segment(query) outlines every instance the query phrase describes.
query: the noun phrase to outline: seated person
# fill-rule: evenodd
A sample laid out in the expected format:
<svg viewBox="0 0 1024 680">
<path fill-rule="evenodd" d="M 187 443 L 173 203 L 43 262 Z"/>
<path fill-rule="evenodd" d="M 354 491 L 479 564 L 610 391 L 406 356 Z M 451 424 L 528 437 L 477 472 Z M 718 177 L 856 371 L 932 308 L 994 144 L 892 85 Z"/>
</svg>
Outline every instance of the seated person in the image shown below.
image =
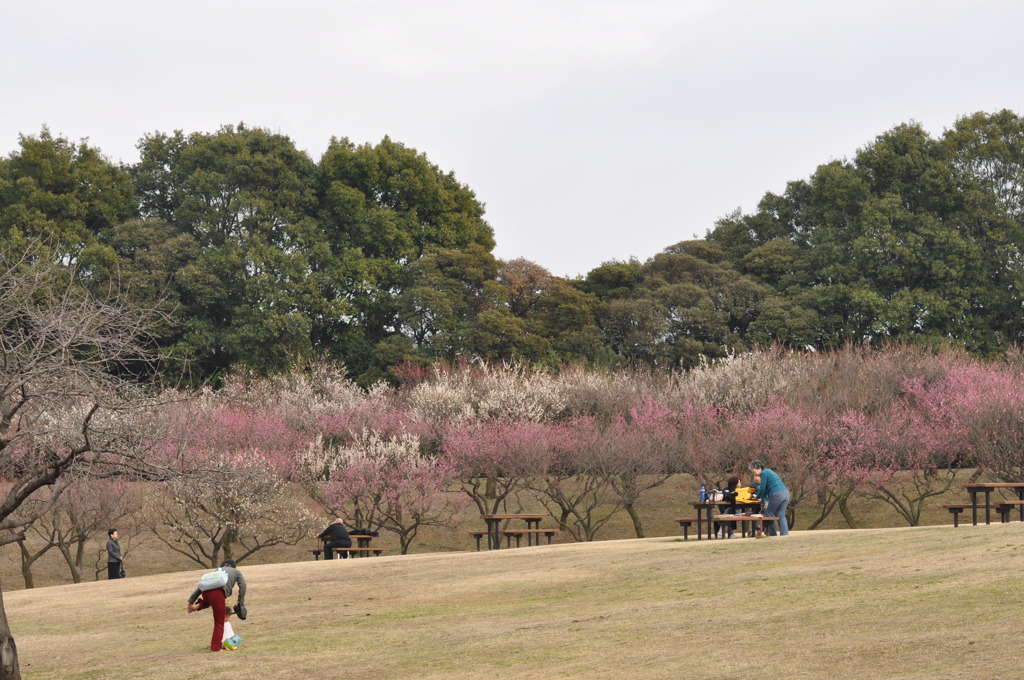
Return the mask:
<svg viewBox="0 0 1024 680">
<path fill-rule="evenodd" d="M 352 547 L 352 541 L 345 526 L 342 518 L 336 518 L 333 523 L 317 536 L 324 541 L 324 560 L 333 559 L 333 551 L 337 550 L 343 559 L 348 557 L 348 553 L 345 549 Z"/>
<path fill-rule="evenodd" d="M 730 504 L 723 514 L 744 514 L 744 511 L 738 508 L 740 503 L 749 503 L 757 500 L 754 496 L 755 487 L 743 486 L 740 477 L 734 476 L 729 478 L 723 492 L 723 498 L 730 503 Z M 731 538 L 736 528 L 736 523 L 732 522 L 727 525 L 728 535 Z"/>
<path fill-rule="evenodd" d="M 728 501 L 730 505 L 722 514 L 738 514 L 738 511 L 736 502 L 738 498 L 738 489 L 741 482 L 739 476 L 731 476 L 727 481 L 723 491 L 723 500 Z M 731 539 L 737 526 L 735 522 L 719 525 L 719 535 L 726 535 Z"/>
</svg>

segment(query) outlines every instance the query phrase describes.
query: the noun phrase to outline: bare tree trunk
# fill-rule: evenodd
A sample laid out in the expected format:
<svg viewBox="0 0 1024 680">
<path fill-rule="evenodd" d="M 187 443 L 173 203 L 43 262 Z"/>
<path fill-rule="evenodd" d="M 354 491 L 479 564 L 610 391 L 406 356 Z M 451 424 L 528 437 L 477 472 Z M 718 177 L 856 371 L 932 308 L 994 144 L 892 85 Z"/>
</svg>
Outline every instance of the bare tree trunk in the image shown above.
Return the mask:
<svg viewBox="0 0 1024 680">
<path fill-rule="evenodd" d="M 411 536 L 406 532 L 402 532 L 398 534 L 400 541 L 400 551 L 402 555 L 408 554 L 408 551 L 414 536 L 415 532 Z"/>
<path fill-rule="evenodd" d="M 645 538 L 645 534 L 642 525 L 641 521 L 632 503 L 625 503 L 624 507 L 627 513 L 631 518 L 637 538 Z"/>
<path fill-rule="evenodd" d="M 571 514 L 572 513 L 568 510 L 563 507 L 560 516 L 558 520 L 559 530 L 562 531 L 570 531 L 568 523 L 568 520 Z"/>
<path fill-rule="evenodd" d="M 0 592 L 0 680 L 21 680 L 16 644 L 11 634 L 7 619 L 6 612 L 3 603 L 2 592 Z"/>
<path fill-rule="evenodd" d="M 37 560 L 51 548 L 54 547 L 52 543 L 45 545 L 43 549 L 32 555 L 28 550 L 24 541 L 18 541 L 21 554 L 21 571 L 24 581 L 26 589 L 30 589 L 34 588 L 34 580 L 32 572 L 32 564 Z"/>
<path fill-rule="evenodd" d="M 75 582 L 81 582 L 84 563 L 85 547 L 85 538 L 80 538 L 78 542 L 75 561 L 75 570 L 80 580 Z"/>
<path fill-rule="evenodd" d="M 838 499 L 835 495 L 823 490 L 817 493 L 819 508 L 819 514 L 811 523 L 807 530 L 813 530 L 827 518 L 835 507 L 837 503 Z"/>
<path fill-rule="evenodd" d="M 70 547 L 62 542 L 58 547 L 64 558 L 68 566 L 74 583 L 82 583 L 81 570 L 76 567 L 75 560 L 70 551 Z"/>
<path fill-rule="evenodd" d="M 236 533 L 234 529 L 228 527 L 225 532 L 221 547 L 223 554 L 223 559 L 234 559 L 234 543 L 236 539 Z M 220 563 L 217 559 L 215 554 L 213 564 L 210 565 L 213 567 L 218 567 Z"/>
<path fill-rule="evenodd" d="M 839 509 L 849 528 L 856 528 L 856 521 L 853 517 L 851 512 L 848 507 L 847 500 L 848 502 L 848 496 L 844 496 L 839 500 L 838 505 Z"/>
<path fill-rule="evenodd" d="M 34 589 L 34 579 L 33 575 L 31 571 L 31 567 L 23 563 L 22 568 L 22 574 L 26 589 Z"/>
</svg>

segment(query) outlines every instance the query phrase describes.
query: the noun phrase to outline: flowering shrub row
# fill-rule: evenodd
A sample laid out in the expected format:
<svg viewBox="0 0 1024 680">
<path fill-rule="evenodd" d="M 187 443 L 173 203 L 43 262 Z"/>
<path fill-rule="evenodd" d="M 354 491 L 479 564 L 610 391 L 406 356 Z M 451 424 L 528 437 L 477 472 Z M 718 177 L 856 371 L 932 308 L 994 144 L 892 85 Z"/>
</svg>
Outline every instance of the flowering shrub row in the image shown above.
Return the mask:
<svg viewBox="0 0 1024 680">
<path fill-rule="evenodd" d="M 636 508 L 645 493 L 678 473 L 691 476 L 695 485 L 717 483 L 756 457 L 778 471 L 792 491 L 792 507 L 814 508 L 812 528 L 858 493 L 890 504 L 909 525 L 918 524 L 923 505 L 968 473 L 1017 482 L 1024 476 L 1024 391 L 1017 361 L 981 362 L 952 351 L 939 353 L 904 348 L 885 351 L 847 350 L 830 354 L 764 353 L 733 357 L 686 372 L 608 373 L 569 368 L 557 374 L 509 365 L 444 368 L 403 387 L 360 390 L 329 366 L 264 381 L 240 375 L 222 389 L 174 405 L 184 436 L 153 452 L 180 475 L 167 481 L 161 538 L 209 561 L 219 554 L 247 555 L 264 546 L 307 538 L 325 514 L 345 516 L 353 526 L 394 533 L 406 552 L 423 526 L 452 524 L 468 505 L 483 514 L 522 508 L 525 503 L 540 503 L 576 540 L 592 540 L 615 512 L 628 512 L 638 536 L 644 535 Z M 303 489 L 307 508 L 285 501 L 296 487 Z"/>
</svg>

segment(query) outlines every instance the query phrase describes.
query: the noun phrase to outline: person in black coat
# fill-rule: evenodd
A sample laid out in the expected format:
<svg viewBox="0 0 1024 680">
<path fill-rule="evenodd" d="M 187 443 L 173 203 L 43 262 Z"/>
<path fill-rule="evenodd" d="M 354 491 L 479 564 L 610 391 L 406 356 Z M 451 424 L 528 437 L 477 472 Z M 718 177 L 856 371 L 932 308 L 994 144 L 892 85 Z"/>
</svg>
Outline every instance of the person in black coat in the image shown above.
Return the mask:
<svg viewBox="0 0 1024 680">
<path fill-rule="evenodd" d="M 723 500 L 731 502 L 724 514 L 737 514 L 737 506 L 736 501 L 737 495 L 736 490 L 742 482 L 738 476 L 732 476 L 727 481 L 723 494 Z M 722 527 L 723 536 L 727 536 L 728 538 L 732 538 L 737 527 L 737 522 L 731 522 Z"/>
<path fill-rule="evenodd" d="M 332 551 L 336 550 L 339 551 L 342 558 L 348 557 L 348 553 L 344 549 L 352 547 L 352 541 L 346 528 L 345 528 L 343 519 L 338 518 L 322 532 L 318 536 L 324 543 L 324 560 L 334 559 Z"/>
<path fill-rule="evenodd" d="M 108 554 L 108 579 L 116 579 L 124 577 L 123 562 L 118 532 L 112 528 L 108 530 L 107 552 Z"/>
</svg>

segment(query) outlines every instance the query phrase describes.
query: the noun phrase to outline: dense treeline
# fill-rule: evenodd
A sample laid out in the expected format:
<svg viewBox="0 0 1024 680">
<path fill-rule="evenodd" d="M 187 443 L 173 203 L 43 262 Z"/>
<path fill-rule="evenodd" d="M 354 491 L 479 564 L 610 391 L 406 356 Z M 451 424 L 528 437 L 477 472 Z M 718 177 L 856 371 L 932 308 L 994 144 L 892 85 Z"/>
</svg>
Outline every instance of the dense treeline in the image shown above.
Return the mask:
<svg viewBox="0 0 1024 680">
<path fill-rule="evenodd" d="M 646 262 L 610 263 L 591 272 L 582 287 L 605 302 L 602 324 L 606 340 L 618 353 L 634 360 L 693 363 L 698 355 L 720 356 L 723 351 L 773 343 L 794 347 L 835 348 L 849 342 L 954 342 L 975 353 L 992 354 L 1021 340 L 1021 251 L 1024 239 L 1021 192 L 1024 187 L 1024 119 L 1005 110 L 995 115 L 977 114 L 963 118 L 938 141 L 916 124 L 899 125 L 859 151 L 853 159 L 822 164 L 809 179 L 791 182 L 782 195 L 766 194 L 753 215 L 734 214 L 720 221 L 704 240 L 678 243 Z"/>
<path fill-rule="evenodd" d="M 139 141 L 140 161 L 132 166 L 113 165 L 94 147 L 42 133 L 21 138 L 19 150 L 0 161 L 0 235 L 15 250 L 32 241 L 44 243 L 56 261 L 75 264 L 82 283 L 98 291 L 114 284 L 142 304 L 166 312 L 151 340 L 162 350 L 164 375 L 198 382 L 218 378 L 235 365 L 268 375 L 320 356 L 342 362 L 363 386 L 442 359 L 488 358 L 557 364 L 695 366 L 702 356 L 717 357 L 759 346 L 835 348 L 851 343 L 915 342 L 956 344 L 982 356 L 998 353 L 1021 341 L 1024 304 L 1021 261 L 1024 242 L 1024 119 L 1010 111 L 966 116 L 936 140 L 914 123 L 885 132 L 848 159 L 822 164 L 808 179 L 791 182 L 781 195 L 767 194 L 752 215 L 734 214 L 720 220 L 704 239 L 680 242 L 649 259 L 607 262 L 579 280 L 563 280 L 528 260 L 500 261 L 493 256 L 494 236 L 475 193 L 415 150 L 386 138 L 375 146 L 334 139 L 318 162 L 296 148 L 287 136 L 238 125 L 207 133 L 153 133 Z"/>
</svg>

